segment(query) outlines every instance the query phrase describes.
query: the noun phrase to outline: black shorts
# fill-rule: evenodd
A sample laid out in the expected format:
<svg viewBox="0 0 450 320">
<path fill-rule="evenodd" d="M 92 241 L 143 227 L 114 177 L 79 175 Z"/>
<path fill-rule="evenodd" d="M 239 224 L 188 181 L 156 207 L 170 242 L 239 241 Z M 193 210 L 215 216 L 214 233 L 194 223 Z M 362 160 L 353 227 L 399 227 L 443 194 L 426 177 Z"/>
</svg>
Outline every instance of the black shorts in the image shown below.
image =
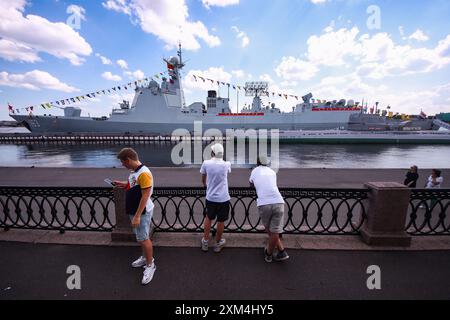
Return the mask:
<svg viewBox="0 0 450 320">
<path fill-rule="evenodd" d="M 218 222 L 223 222 L 227 221 L 229 217 L 230 205 L 230 201 L 225 202 L 223 203 L 219 203 L 213 202 L 206 200 L 206 207 L 207 215 L 210 220 L 215 220 L 216 218 Z"/>
</svg>

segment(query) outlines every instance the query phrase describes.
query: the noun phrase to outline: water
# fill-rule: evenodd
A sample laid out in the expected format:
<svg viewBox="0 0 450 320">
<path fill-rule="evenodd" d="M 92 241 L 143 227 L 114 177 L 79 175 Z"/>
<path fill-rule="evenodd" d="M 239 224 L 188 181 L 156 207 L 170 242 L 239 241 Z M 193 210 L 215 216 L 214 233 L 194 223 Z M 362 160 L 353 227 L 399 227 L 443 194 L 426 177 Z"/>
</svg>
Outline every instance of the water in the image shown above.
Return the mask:
<svg viewBox="0 0 450 320">
<path fill-rule="evenodd" d="M 351 168 L 355 169 L 370 168 L 388 169 L 393 168 L 407 168 L 414 164 L 422 168 L 435 168 L 446 169 L 450 168 L 450 146 L 443 145 L 324 145 L 280 145 L 280 168 Z M 46 144 L 14 145 L 8 144 L 0 144 L 0 166 L 23 167 L 92 167 L 97 168 L 120 167 L 120 163 L 116 158 L 117 153 L 126 145 L 112 144 L 64 144 L 48 143 Z M 139 144 L 132 146 L 139 153 L 142 160 L 147 164 L 154 167 L 175 167 L 171 160 L 171 154 L 174 144 L 166 143 L 153 143 L 149 144 Z M 181 165 L 191 167 L 194 165 Z"/>
</svg>

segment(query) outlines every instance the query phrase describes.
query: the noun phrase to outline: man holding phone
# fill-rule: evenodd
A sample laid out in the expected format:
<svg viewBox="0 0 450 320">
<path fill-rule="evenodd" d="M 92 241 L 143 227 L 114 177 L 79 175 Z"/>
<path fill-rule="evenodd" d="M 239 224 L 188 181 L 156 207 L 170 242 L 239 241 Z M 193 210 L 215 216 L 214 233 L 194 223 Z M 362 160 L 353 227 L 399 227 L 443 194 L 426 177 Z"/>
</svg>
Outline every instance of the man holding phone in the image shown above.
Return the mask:
<svg viewBox="0 0 450 320">
<path fill-rule="evenodd" d="M 143 254 L 137 260 L 132 263 L 132 267 L 137 268 L 145 267 L 142 280 L 143 285 L 150 283 L 156 270 L 156 266 L 154 262 L 153 253 L 153 246 L 150 237 L 150 229 L 153 213 L 154 205 L 151 199 L 154 184 L 152 174 L 150 170 L 140 162 L 137 152 L 130 148 L 125 148 L 120 151 L 117 157 L 121 162 L 123 166 L 132 171 L 127 181 L 113 181 L 112 183 L 117 187 L 126 189 L 126 211 L 130 218 L 133 229 L 137 240 L 141 245 Z"/>
</svg>

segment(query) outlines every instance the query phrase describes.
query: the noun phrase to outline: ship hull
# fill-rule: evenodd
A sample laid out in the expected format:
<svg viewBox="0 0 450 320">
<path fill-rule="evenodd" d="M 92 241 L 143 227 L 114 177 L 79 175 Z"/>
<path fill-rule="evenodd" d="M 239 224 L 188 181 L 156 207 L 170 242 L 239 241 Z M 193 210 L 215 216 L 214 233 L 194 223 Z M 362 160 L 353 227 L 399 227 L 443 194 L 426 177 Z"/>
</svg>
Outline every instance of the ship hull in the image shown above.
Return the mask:
<svg viewBox="0 0 450 320">
<path fill-rule="evenodd" d="M 256 121 L 245 117 L 245 119 L 229 119 L 223 118 L 219 119 L 195 118 L 187 119 L 182 122 L 161 122 L 155 123 L 118 121 L 108 120 L 95 120 L 91 118 L 85 118 L 81 117 L 75 118 L 44 116 L 31 116 L 11 115 L 15 120 L 23 125 L 29 130 L 34 133 L 79 133 L 83 132 L 88 133 L 130 133 L 137 134 L 142 133 L 160 135 L 170 135 L 176 130 L 184 130 L 190 132 L 194 132 L 194 122 L 201 122 L 201 128 L 202 132 L 211 129 L 217 129 L 224 133 L 229 129 L 239 130 L 257 129 L 301 130 L 312 130 L 347 129 L 348 124 L 347 120 L 349 115 L 342 117 L 342 121 L 336 121 L 324 122 L 323 119 L 319 122 L 303 121 L 288 122 L 284 121 L 270 122 L 265 121 L 264 117 L 258 117 Z"/>
</svg>

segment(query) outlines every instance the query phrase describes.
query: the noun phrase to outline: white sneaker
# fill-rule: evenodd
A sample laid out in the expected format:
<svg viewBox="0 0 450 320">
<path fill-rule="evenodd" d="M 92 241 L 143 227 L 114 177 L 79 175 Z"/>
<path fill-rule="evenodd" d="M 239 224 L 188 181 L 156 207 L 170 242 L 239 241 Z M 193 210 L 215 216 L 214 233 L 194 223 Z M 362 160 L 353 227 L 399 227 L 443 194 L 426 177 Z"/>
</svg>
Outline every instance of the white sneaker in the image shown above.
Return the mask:
<svg viewBox="0 0 450 320">
<path fill-rule="evenodd" d="M 145 266 L 145 267 L 143 274 L 142 283 L 144 285 L 146 285 L 152 281 L 154 274 L 156 270 L 156 266 L 153 262 L 151 266 Z"/>
<path fill-rule="evenodd" d="M 216 245 L 214 247 L 214 252 L 217 253 L 221 252 L 221 250 L 225 247 L 226 243 L 226 241 L 223 237 L 218 244 L 217 242 Z"/>
<path fill-rule="evenodd" d="M 204 252 L 208 252 L 209 246 L 209 241 L 202 238 L 201 243 L 201 250 Z"/>
<path fill-rule="evenodd" d="M 140 257 L 130 265 L 134 268 L 140 268 L 145 266 L 146 264 L 146 258 L 142 256 Z M 152 261 L 154 264 L 154 257 Z"/>
<path fill-rule="evenodd" d="M 140 268 L 144 266 L 145 266 L 146 262 L 146 261 L 145 257 L 141 256 L 130 265 L 134 268 Z"/>
</svg>

